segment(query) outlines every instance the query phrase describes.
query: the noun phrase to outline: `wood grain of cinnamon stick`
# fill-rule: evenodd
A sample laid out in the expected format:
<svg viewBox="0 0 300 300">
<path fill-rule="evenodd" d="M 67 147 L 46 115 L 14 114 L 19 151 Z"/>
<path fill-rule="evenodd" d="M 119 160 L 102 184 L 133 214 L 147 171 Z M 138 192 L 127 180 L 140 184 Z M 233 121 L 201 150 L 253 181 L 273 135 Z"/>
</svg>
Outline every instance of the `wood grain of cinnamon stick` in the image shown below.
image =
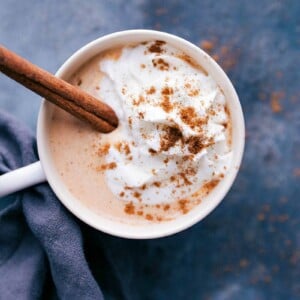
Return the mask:
<svg viewBox="0 0 300 300">
<path fill-rule="evenodd" d="M 72 114 L 76 117 L 88 122 L 95 128 L 100 131 L 106 133 L 110 132 L 118 126 L 118 119 L 114 111 L 106 104 L 86 93 L 74 86 L 54 76 L 50 73 L 40 68 L 0 45 L 0 71 L 16 81 Z"/>
</svg>

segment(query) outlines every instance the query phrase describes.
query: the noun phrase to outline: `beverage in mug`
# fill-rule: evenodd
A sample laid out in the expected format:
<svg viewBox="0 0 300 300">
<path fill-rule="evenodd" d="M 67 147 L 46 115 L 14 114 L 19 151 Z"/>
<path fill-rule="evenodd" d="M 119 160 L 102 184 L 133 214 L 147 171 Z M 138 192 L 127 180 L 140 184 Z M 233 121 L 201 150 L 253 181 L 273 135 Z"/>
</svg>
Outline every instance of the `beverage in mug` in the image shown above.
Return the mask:
<svg viewBox="0 0 300 300">
<path fill-rule="evenodd" d="M 192 212 L 196 208 L 201 209 L 201 205 L 226 178 L 230 169 L 239 167 L 233 164 L 233 148 L 232 117 L 228 99 L 214 77 L 196 59 L 180 49 L 164 40 L 146 39 L 136 43 L 122 44 L 100 52 L 86 62 L 66 78 L 71 83 L 110 105 L 119 117 L 119 127 L 110 134 L 101 134 L 58 108 L 53 108 L 48 126 L 49 145 L 54 167 L 70 193 L 82 204 L 90 210 L 104 218 L 132 225 L 143 225 L 173 221 Z"/>
</svg>

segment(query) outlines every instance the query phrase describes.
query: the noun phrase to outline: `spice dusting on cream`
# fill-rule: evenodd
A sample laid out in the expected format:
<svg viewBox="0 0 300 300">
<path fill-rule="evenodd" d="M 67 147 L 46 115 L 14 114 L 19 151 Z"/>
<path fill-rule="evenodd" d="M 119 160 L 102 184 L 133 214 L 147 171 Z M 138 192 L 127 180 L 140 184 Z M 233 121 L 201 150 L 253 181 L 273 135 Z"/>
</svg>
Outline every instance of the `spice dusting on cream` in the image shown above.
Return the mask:
<svg viewBox="0 0 300 300">
<path fill-rule="evenodd" d="M 120 125 L 118 129 L 110 134 L 102 137 L 102 145 L 98 150 L 98 155 L 105 158 L 105 164 L 100 165 L 97 169 L 105 174 L 107 184 L 115 196 L 122 201 L 127 201 L 125 209 L 128 214 L 135 213 L 134 204 L 149 204 L 147 205 L 178 203 L 178 208 L 185 214 L 188 210 L 188 199 L 193 198 L 202 189 L 207 194 L 216 186 L 223 177 L 230 165 L 232 156 L 230 140 L 231 131 L 230 118 L 224 95 L 212 77 L 200 68 L 190 57 L 162 41 L 142 43 L 136 46 L 124 47 L 117 58 L 109 57 L 100 61 L 99 68 L 103 75 L 99 84 L 98 96 L 109 104 L 116 112 L 120 121 Z"/>
</svg>

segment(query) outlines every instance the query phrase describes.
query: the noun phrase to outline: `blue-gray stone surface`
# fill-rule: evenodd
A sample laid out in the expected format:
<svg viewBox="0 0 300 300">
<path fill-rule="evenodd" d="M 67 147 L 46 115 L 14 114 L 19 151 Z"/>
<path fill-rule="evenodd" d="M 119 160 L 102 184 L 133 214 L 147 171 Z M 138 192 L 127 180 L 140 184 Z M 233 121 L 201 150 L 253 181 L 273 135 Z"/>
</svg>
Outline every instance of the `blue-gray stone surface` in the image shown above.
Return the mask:
<svg viewBox="0 0 300 300">
<path fill-rule="evenodd" d="M 136 28 L 150 28 L 173 33 L 207 49 L 227 72 L 237 90 L 245 114 L 247 134 L 245 154 L 241 169 L 233 187 L 220 206 L 203 221 L 183 232 L 163 239 L 140 241 L 120 239 L 97 232 L 82 224 L 87 248 L 87 256 L 94 274 L 108 299 L 210 299 L 214 300 L 265 299 L 300 299 L 300 74 L 299 70 L 300 46 L 300 2 L 296 0 L 278 1 L 259 0 L 247 1 L 196 1 L 118 0 L 104 1 L 54 0 L 34 1 L 0 0 L 0 43 L 40 66 L 54 73 L 71 54 L 86 43 L 105 34 L 120 30 Z M 40 98 L 1 74 L 0 79 L 0 107 L 21 119 L 35 131 Z"/>
</svg>

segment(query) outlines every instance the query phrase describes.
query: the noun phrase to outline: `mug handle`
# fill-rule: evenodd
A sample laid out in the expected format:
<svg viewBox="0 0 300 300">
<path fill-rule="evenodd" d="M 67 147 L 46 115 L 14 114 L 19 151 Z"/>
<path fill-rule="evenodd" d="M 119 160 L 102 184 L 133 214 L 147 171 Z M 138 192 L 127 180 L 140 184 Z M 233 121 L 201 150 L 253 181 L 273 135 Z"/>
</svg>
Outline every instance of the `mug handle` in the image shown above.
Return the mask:
<svg viewBox="0 0 300 300">
<path fill-rule="evenodd" d="M 31 186 L 36 184 L 41 183 L 47 180 L 43 169 L 40 161 L 36 162 L 24 167 L 8 172 L 0 176 L 0 197 L 3 197 L 15 192 Z"/>
</svg>

